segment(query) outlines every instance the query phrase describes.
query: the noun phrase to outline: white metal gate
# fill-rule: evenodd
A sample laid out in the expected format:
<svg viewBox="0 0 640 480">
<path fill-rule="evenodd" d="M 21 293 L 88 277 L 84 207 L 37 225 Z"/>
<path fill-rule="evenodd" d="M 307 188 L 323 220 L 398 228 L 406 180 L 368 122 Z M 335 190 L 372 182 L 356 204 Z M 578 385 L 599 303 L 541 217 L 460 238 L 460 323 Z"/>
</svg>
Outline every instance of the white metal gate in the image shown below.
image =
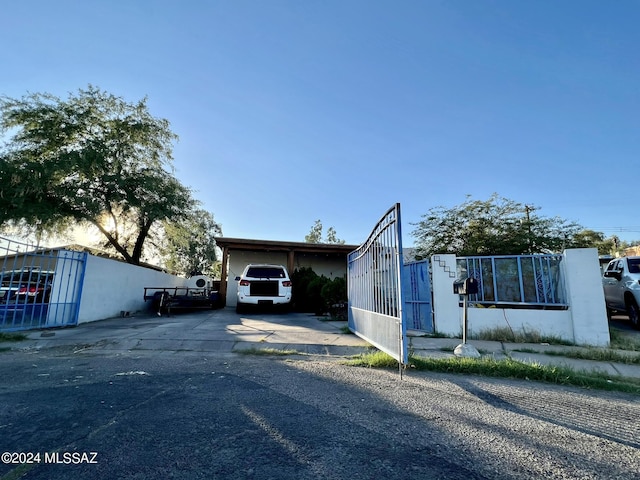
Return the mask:
<svg viewBox="0 0 640 480">
<path fill-rule="evenodd" d="M 86 252 L 79 252 L 62 249 L 42 248 L 31 244 L 0 237 L 0 331 L 14 331 L 65 326 L 77 324 L 81 293 L 87 256 Z"/>
<path fill-rule="evenodd" d="M 350 330 L 376 347 L 392 356 L 402 365 L 408 364 L 408 358 L 405 325 L 402 319 L 403 302 L 402 297 L 402 257 L 400 203 L 397 203 L 387 211 L 373 229 L 367 240 L 356 250 L 348 255 L 348 299 L 349 303 L 348 322 Z"/>
</svg>

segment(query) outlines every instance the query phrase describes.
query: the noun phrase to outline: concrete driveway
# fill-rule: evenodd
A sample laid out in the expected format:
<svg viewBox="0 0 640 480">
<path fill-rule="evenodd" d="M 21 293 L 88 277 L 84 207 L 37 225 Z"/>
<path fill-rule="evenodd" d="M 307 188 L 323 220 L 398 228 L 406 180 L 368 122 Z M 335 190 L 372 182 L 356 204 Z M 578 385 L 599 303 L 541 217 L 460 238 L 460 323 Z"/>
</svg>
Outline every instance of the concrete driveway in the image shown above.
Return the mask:
<svg viewBox="0 0 640 480">
<path fill-rule="evenodd" d="M 239 315 L 231 308 L 224 309 L 177 313 L 171 316 L 159 317 L 151 314 L 86 323 L 76 327 L 31 332 L 27 341 L 9 344 L 10 348 L 28 351 L 53 348 L 104 355 L 143 352 L 158 352 L 168 356 L 177 352 L 205 353 L 209 355 L 223 355 L 246 351 L 272 349 L 288 351 L 292 354 L 318 355 L 338 358 L 365 352 L 370 344 L 353 334 L 346 332 L 347 321 L 331 321 L 306 313 L 280 313 L 265 311 Z M 614 362 L 585 360 L 563 356 L 568 347 L 544 344 L 528 344 L 470 340 L 471 345 L 495 358 L 509 357 L 526 363 L 566 366 L 575 370 L 598 371 L 621 376 L 640 378 L 640 365 Z M 442 358 L 451 357 L 461 339 L 423 337 L 410 335 L 408 339 L 409 347 L 417 356 Z M 630 336 L 640 335 L 623 316 L 613 319 L 611 324 Z M 546 355 L 549 350 L 555 355 Z M 574 350 L 581 347 L 570 347 Z"/>
<path fill-rule="evenodd" d="M 367 347 L 367 343 L 351 333 L 345 333 L 346 321 L 327 321 L 313 315 L 304 313 L 283 313 L 260 312 L 243 315 L 236 314 L 234 309 L 226 309 L 178 313 L 168 316 L 141 315 L 133 317 L 112 319 L 82 324 L 78 327 L 31 332 L 27 341 L 13 344 L 14 348 L 27 349 L 58 348 L 69 348 L 89 350 L 95 353 L 112 353 L 143 350 L 171 352 L 182 351 L 228 353 L 260 348 L 295 350 L 301 353 L 320 355 L 346 355 L 360 352 Z"/>
</svg>

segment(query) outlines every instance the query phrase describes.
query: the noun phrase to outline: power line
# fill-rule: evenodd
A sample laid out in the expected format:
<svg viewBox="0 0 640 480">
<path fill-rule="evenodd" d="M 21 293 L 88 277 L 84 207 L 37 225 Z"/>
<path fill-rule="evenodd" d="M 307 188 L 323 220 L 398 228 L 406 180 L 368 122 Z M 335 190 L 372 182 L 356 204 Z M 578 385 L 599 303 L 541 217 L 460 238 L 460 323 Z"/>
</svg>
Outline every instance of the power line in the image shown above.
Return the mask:
<svg viewBox="0 0 640 480">
<path fill-rule="evenodd" d="M 640 233 L 640 226 L 631 226 L 629 227 L 591 227 L 591 229 L 596 230 L 614 232 L 623 232 L 636 233 Z"/>
</svg>

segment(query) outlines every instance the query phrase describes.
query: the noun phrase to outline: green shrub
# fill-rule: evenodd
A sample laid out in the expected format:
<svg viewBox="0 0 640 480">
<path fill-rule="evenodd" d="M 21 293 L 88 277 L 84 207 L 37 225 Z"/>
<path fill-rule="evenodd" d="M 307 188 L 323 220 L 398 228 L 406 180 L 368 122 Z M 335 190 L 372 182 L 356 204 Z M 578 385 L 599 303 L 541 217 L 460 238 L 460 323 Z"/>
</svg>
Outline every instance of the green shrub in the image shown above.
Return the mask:
<svg viewBox="0 0 640 480">
<path fill-rule="evenodd" d="M 343 306 L 347 301 L 347 287 L 346 278 L 342 277 L 338 277 L 332 280 L 322 275 L 320 276 L 308 267 L 302 267 L 297 269 L 292 273 L 291 278 L 293 284 L 292 289 L 292 297 L 295 310 L 301 312 L 311 312 L 317 315 L 322 315 L 329 312 L 332 317 L 337 318 L 346 317 L 346 311 Z"/>
<path fill-rule="evenodd" d="M 306 298 L 312 311 L 317 315 L 323 315 L 328 309 L 328 305 L 322 294 L 323 289 L 331 280 L 323 275 L 312 280 L 307 287 Z"/>
<path fill-rule="evenodd" d="M 347 294 L 347 283 L 345 277 L 337 277 L 325 284 L 322 289 L 321 295 L 326 305 L 327 305 L 330 316 L 335 319 L 346 320 L 347 314 L 347 307 L 346 307 L 348 299 Z"/>
<path fill-rule="evenodd" d="M 327 282 L 323 287 L 321 291 L 321 295 L 328 305 L 343 303 L 347 301 L 347 287 L 346 280 L 341 277 L 336 277 L 336 278 Z"/>
<path fill-rule="evenodd" d="M 313 311 L 313 308 L 307 297 L 307 290 L 310 283 L 319 276 L 309 267 L 302 267 L 297 269 L 291 274 L 292 286 L 292 300 L 295 310 L 302 312 L 309 312 Z"/>
</svg>

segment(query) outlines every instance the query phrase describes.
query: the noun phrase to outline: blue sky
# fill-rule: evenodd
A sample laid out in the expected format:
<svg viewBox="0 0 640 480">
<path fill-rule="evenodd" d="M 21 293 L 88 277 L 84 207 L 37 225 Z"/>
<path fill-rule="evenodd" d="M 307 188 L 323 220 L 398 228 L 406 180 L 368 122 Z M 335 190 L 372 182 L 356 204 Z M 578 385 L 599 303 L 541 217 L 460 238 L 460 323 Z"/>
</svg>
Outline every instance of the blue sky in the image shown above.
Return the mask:
<svg viewBox="0 0 640 480">
<path fill-rule="evenodd" d="M 468 196 L 485 201 L 493 193 L 537 207 L 540 215 L 561 217 L 627 241 L 640 238 L 637 186 L 640 140 L 640 1 L 389 0 L 228 0 L 224 1 L 102 0 L 5 0 L 0 11 L 0 94 L 18 98 L 28 92 L 48 92 L 62 97 L 90 84 L 134 102 L 147 95 L 151 114 L 168 119 L 180 139 L 174 150 L 176 174 L 221 224 L 225 237 L 302 241 L 316 219 L 335 228 L 339 237 L 354 245 L 362 242 L 381 215 L 396 202 L 401 202 L 405 247 L 413 244 L 412 227 L 431 207 L 460 205 Z"/>
</svg>

